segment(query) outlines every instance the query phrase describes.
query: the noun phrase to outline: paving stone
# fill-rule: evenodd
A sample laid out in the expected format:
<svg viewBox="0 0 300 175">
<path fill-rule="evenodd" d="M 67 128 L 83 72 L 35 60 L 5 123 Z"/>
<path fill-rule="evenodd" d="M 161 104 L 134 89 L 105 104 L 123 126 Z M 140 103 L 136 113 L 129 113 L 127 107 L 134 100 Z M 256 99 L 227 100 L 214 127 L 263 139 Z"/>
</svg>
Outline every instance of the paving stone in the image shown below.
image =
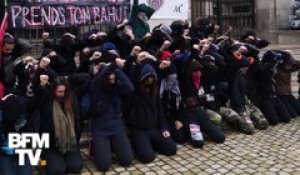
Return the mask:
<svg viewBox="0 0 300 175">
<path fill-rule="evenodd" d="M 168 170 L 168 172 L 169 174 L 173 174 L 177 172 L 177 170 L 175 169 L 170 169 L 172 170 Z"/>
<path fill-rule="evenodd" d="M 103 172 L 97 171 L 98 175 L 105 175 L 103 174 L 108 175 L 106 174 L 111 175 L 116 175 L 117 174 L 114 170 L 110 170 L 106 172 Z"/>
<path fill-rule="evenodd" d="M 214 169 L 219 169 L 221 166 L 222 165 L 215 164 L 210 166 Z"/>
<path fill-rule="evenodd" d="M 163 175 L 167 174 L 167 172 L 162 170 L 158 171 L 155 172 L 159 175 Z"/>
<path fill-rule="evenodd" d="M 288 168 L 284 168 L 283 171 L 285 171 L 289 173 L 293 172 L 293 170 Z"/>
<path fill-rule="evenodd" d="M 223 168 L 219 168 L 221 169 L 218 169 L 218 173 L 219 172 L 222 174 L 224 174 L 228 172 L 228 169 Z"/>
<path fill-rule="evenodd" d="M 120 172 L 125 170 L 125 168 L 121 167 L 117 167 L 119 168 L 115 168 L 116 173 L 117 172 Z"/>
<path fill-rule="evenodd" d="M 205 171 L 210 174 L 213 174 L 217 171 L 214 169 L 208 168 L 210 169 L 206 169 Z"/>
<path fill-rule="evenodd" d="M 130 172 L 121 172 L 120 175 L 130 175 Z"/>
<path fill-rule="evenodd" d="M 237 174 L 242 174 L 243 172 L 243 170 L 236 168 L 238 169 L 234 169 L 233 172 L 235 172 Z"/>
<path fill-rule="evenodd" d="M 180 167 L 182 168 L 176 169 L 180 172 L 184 172 L 188 170 L 188 169 L 184 167 Z"/>
<path fill-rule="evenodd" d="M 91 173 L 89 172 L 83 172 L 85 173 L 81 173 L 81 175 L 91 175 Z"/>
<path fill-rule="evenodd" d="M 136 170 L 136 167 L 132 167 L 134 166 L 127 168 L 128 171 L 131 171 Z"/>
<path fill-rule="evenodd" d="M 170 165 L 165 165 L 161 167 L 163 170 L 168 170 L 172 168 Z"/>
<path fill-rule="evenodd" d="M 280 174 L 278 175 L 289 175 L 291 174 L 283 171 L 278 173 Z"/>
<path fill-rule="evenodd" d="M 140 171 L 134 170 L 136 171 L 132 171 L 131 174 L 134 175 L 141 175 L 143 173 Z"/>
<path fill-rule="evenodd" d="M 230 172 L 225 175 L 236 175 L 236 173 L 232 172 Z"/>
<path fill-rule="evenodd" d="M 154 172 L 146 172 L 145 175 L 156 175 L 156 173 Z"/>
<path fill-rule="evenodd" d="M 139 169 L 143 172 L 146 172 L 150 170 L 148 167 L 146 167 Z"/>
</svg>

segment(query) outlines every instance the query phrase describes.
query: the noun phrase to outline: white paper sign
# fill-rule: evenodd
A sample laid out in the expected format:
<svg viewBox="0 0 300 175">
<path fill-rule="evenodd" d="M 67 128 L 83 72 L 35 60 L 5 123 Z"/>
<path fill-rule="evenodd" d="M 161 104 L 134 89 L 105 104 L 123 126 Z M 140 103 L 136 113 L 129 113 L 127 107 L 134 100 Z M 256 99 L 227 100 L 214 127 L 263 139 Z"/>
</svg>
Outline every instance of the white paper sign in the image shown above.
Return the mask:
<svg viewBox="0 0 300 175">
<path fill-rule="evenodd" d="M 189 12 L 188 0 L 141 0 L 138 2 L 143 3 L 144 3 L 150 6 L 154 9 L 157 10 L 151 18 L 152 19 L 172 19 L 177 20 L 181 19 L 183 20 L 188 19 L 188 10 Z"/>
</svg>

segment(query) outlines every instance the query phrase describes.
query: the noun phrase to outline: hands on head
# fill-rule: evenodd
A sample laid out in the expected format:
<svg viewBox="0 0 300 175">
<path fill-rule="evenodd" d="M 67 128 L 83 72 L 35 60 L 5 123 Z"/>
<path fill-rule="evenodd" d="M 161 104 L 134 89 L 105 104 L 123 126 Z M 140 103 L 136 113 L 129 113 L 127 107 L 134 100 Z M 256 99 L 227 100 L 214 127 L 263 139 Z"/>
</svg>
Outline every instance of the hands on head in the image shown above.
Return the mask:
<svg viewBox="0 0 300 175">
<path fill-rule="evenodd" d="M 150 53 L 146 51 L 143 51 L 139 53 L 137 59 L 137 63 L 139 64 L 143 62 L 143 61 L 148 59 L 151 60 L 155 61 L 156 63 L 157 59 L 155 58 L 156 57 L 150 54 Z"/>
<path fill-rule="evenodd" d="M 137 46 L 134 46 L 132 50 L 130 55 L 133 56 L 139 56 L 137 55 L 141 52 L 142 48 L 140 46 L 136 45 Z"/>
</svg>

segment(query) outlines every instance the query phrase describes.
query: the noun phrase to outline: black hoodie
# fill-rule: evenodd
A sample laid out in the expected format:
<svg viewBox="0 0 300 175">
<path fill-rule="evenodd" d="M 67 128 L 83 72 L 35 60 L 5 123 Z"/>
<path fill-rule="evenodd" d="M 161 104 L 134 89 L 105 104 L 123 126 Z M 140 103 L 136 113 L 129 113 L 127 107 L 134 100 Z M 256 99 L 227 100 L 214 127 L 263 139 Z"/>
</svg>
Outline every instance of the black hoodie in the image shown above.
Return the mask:
<svg viewBox="0 0 300 175">
<path fill-rule="evenodd" d="M 157 90 L 157 94 L 153 96 L 149 96 L 145 95 L 141 92 L 139 87 L 137 87 L 135 93 L 134 93 L 129 105 L 130 109 L 130 114 L 126 117 L 126 121 L 128 125 L 130 128 L 141 129 L 145 129 L 145 130 L 157 128 L 161 129 L 161 131 L 163 131 L 167 129 L 165 119 L 163 115 L 162 105 L 160 99 L 158 91 Z M 154 76 L 156 79 L 156 83 L 158 82 L 156 73 L 154 69 L 150 64 L 146 64 L 141 70 L 140 75 L 139 73 L 140 81 L 140 82 L 144 80 L 146 77 L 150 76 Z"/>
</svg>

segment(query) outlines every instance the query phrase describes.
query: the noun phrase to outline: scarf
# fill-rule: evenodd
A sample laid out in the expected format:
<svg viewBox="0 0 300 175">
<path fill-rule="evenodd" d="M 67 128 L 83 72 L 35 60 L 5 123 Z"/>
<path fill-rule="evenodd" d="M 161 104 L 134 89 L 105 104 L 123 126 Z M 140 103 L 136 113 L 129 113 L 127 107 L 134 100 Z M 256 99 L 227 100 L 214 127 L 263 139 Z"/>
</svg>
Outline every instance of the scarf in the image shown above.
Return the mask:
<svg viewBox="0 0 300 175">
<path fill-rule="evenodd" d="M 56 144 L 55 146 L 63 153 L 65 153 L 69 151 L 75 151 L 76 149 L 76 139 L 74 123 L 74 116 L 73 116 L 65 109 L 63 109 L 62 105 L 57 100 L 53 100 L 53 116 L 55 131 L 55 136 Z"/>
<path fill-rule="evenodd" d="M 161 80 L 160 91 L 160 96 L 162 99 L 163 92 L 168 90 L 174 93 L 175 95 L 176 93 L 176 106 L 178 110 L 180 105 L 181 99 L 181 93 L 179 88 L 179 84 L 177 80 L 177 76 L 175 73 L 170 75 L 166 78 Z"/>
<path fill-rule="evenodd" d="M 198 90 L 200 89 L 201 76 L 201 72 L 200 74 L 196 72 L 194 72 L 192 76 L 193 83 L 194 87 Z"/>
</svg>

